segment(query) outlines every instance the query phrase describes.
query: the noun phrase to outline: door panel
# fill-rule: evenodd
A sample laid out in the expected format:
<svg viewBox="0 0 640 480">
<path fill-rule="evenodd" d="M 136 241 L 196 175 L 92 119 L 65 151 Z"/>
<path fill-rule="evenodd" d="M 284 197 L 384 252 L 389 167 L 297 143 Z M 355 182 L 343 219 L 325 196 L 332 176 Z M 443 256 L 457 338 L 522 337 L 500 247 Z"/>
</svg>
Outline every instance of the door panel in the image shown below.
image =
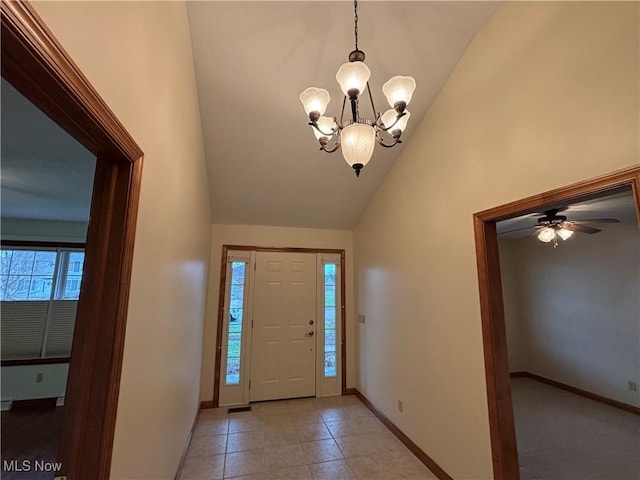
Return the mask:
<svg viewBox="0 0 640 480">
<path fill-rule="evenodd" d="M 254 401 L 311 396 L 315 396 L 316 300 L 316 254 L 273 252 L 257 252 L 256 257 L 255 287 L 253 311 L 250 401 Z"/>
</svg>

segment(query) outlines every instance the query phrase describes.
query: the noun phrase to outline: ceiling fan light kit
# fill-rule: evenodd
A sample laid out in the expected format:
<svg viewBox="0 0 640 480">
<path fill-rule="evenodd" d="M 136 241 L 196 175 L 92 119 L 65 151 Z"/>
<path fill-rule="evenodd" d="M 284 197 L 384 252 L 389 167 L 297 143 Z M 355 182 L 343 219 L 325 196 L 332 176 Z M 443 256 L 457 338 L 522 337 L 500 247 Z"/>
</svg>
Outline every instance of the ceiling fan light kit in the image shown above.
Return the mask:
<svg viewBox="0 0 640 480">
<path fill-rule="evenodd" d="M 554 249 L 559 246 L 559 239 L 565 241 L 572 237 L 575 232 L 589 234 L 599 233 L 602 230 L 585 224 L 590 223 L 619 223 L 619 220 L 614 218 L 601 218 L 574 220 L 568 220 L 566 216 L 562 215 L 558 215 L 558 213 L 567 209 L 567 207 L 550 209 L 543 212 L 543 216 L 538 218 L 535 225 L 508 231 L 501 233 L 506 234 L 524 230 L 535 229 L 532 236 L 536 236 L 539 241 L 546 243 L 552 243 Z"/>
<path fill-rule="evenodd" d="M 558 237 L 564 241 L 568 239 L 573 235 L 573 231 L 563 227 L 559 225 L 554 225 L 550 227 L 545 227 L 539 230 L 537 234 L 537 238 L 541 241 L 545 243 L 553 242 L 553 247 L 556 248 L 559 246 Z"/>
<path fill-rule="evenodd" d="M 539 218 L 536 225 L 526 228 L 535 228 L 538 230 L 534 233 L 541 242 L 548 243 L 552 243 L 553 248 L 557 248 L 559 244 L 558 239 L 565 241 L 569 239 L 576 232 L 591 234 L 599 233 L 602 230 L 582 224 L 587 223 L 617 223 L 620 221 L 612 218 L 598 219 L 591 219 L 568 221 L 566 216 L 558 214 L 562 209 L 551 209 L 544 212 L 544 216 Z"/>
<path fill-rule="evenodd" d="M 381 115 L 376 110 L 369 84 L 371 72 L 364 62 L 366 54 L 358 48 L 358 2 L 354 0 L 354 25 L 355 49 L 349 54 L 348 61 L 339 67 L 336 78 L 344 95 L 340 120 L 335 117 L 323 116 L 330 100 L 327 90 L 316 87 L 309 87 L 302 92 L 299 98 L 310 121 L 309 123 L 320 145 L 320 149 L 331 154 L 341 147 L 344 159 L 354 170 L 358 178 L 361 170 L 371 159 L 376 143 L 389 149 L 401 142 L 400 138 L 407 125 L 410 113 L 406 108 L 410 101 L 416 86 L 414 78 L 409 76 L 395 76 L 383 85 L 382 90 L 391 108 Z M 374 121 L 360 116 L 360 98 L 367 90 Z M 344 116 L 347 100 L 350 106 L 350 116 L 345 121 Z"/>
</svg>

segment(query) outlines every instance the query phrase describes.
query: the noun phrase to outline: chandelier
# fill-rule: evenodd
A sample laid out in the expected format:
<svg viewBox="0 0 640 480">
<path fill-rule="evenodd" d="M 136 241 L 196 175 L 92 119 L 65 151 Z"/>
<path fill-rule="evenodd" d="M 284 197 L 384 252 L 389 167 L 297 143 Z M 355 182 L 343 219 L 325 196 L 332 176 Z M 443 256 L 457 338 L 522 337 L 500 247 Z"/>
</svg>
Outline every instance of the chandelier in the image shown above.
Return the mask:
<svg viewBox="0 0 640 480">
<path fill-rule="evenodd" d="M 320 145 L 320 150 L 331 154 L 341 147 L 345 161 L 354 169 L 358 178 L 362 168 L 370 161 L 376 143 L 386 148 L 390 148 L 401 142 L 400 137 L 407 125 L 410 113 L 406 108 L 410 101 L 416 86 L 414 78 L 409 76 L 395 76 L 383 85 L 382 90 L 391 108 L 381 115 L 376 110 L 369 85 L 370 71 L 364 62 L 365 54 L 358 47 L 358 2 L 354 0 L 354 26 L 355 48 L 348 56 L 348 62 L 341 65 L 336 74 L 336 78 L 344 95 L 340 120 L 335 117 L 323 116 L 330 99 L 329 93 L 325 89 L 314 87 L 306 88 L 300 95 L 300 99 L 308 116 L 312 130 Z M 367 89 L 373 115 L 373 120 L 360 116 L 360 99 Z M 344 117 L 347 100 L 350 105 L 350 114 L 346 120 Z"/>
</svg>

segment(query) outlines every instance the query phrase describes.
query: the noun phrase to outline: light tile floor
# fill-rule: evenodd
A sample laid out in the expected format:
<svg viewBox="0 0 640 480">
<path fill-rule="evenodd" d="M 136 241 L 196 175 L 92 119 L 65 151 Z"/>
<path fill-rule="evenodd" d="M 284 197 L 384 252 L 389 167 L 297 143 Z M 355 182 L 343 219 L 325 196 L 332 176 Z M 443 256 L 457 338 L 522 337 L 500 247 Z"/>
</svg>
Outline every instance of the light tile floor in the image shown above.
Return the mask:
<svg viewBox="0 0 640 480">
<path fill-rule="evenodd" d="M 521 480 L 640 480 L 640 420 L 639 416 L 527 378 L 512 379 L 512 391 Z"/>
<path fill-rule="evenodd" d="M 224 408 L 203 410 L 190 445 L 180 480 L 205 480 L 228 478 L 247 480 L 265 480 L 288 479 L 303 480 L 358 479 L 375 480 L 432 479 L 436 478 L 355 396 L 299 399 L 252 404 L 252 412 L 230 413 Z"/>
</svg>

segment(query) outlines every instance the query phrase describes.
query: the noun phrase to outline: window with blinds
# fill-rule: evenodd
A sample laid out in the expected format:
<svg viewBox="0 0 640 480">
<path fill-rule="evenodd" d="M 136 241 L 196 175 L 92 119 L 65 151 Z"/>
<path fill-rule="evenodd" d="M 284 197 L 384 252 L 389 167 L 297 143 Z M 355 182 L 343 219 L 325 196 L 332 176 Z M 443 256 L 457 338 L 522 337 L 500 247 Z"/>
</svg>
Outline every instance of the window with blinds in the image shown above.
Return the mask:
<svg viewBox="0 0 640 480">
<path fill-rule="evenodd" d="M 83 250 L 50 247 L 34 248 L 2 247 L 0 254 L 0 294 L 2 321 L 0 325 L 1 335 L 1 360 L 14 360 L 70 356 L 84 261 L 84 254 Z"/>
</svg>

